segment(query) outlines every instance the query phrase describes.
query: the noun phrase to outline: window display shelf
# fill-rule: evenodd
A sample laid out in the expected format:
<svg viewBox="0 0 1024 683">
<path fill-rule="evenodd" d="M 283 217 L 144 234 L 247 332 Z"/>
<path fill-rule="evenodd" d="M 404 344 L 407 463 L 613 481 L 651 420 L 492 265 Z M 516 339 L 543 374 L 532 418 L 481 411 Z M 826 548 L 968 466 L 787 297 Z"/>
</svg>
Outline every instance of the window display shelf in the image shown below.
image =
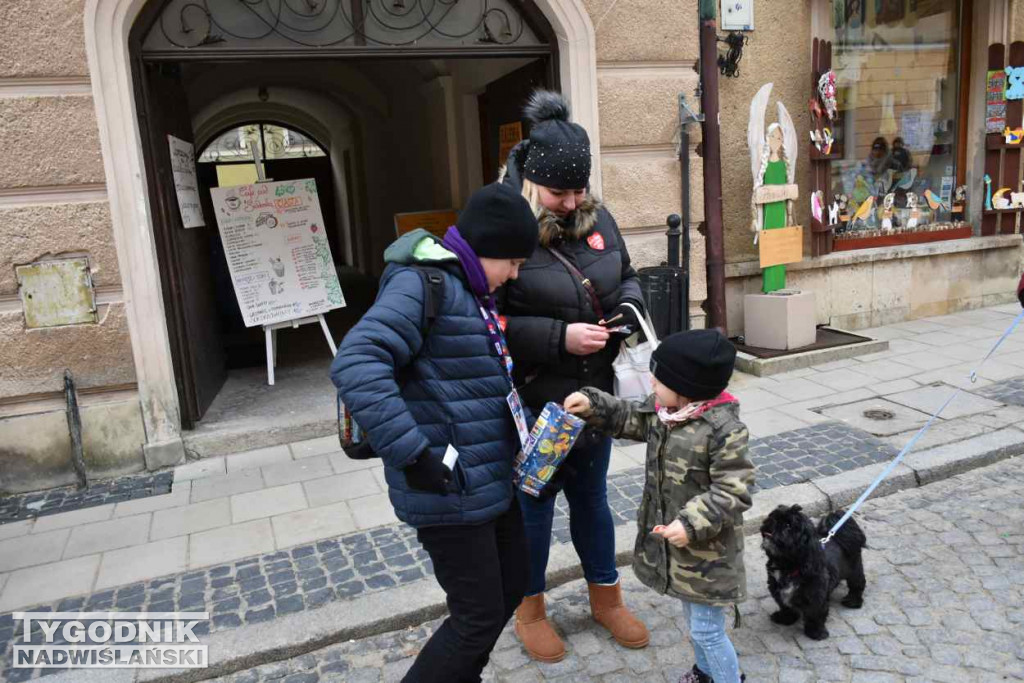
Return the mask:
<svg viewBox="0 0 1024 683">
<path fill-rule="evenodd" d="M 878 247 L 917 244 L 949 240 L 970 238 L 973 233 L 973 228 L 966 224 L 952 225 L 947 229 L 924 231 L 895 233 L 886 235 L 878 235 L 859 237 L 840 235 L 834 236 L 832 252 Z"/>
<path fill-rule="evenodd" d="M 1024 211 L 1024 207 L 1017 207 L 1019 208 L 996 209 L 987 210 L 983 210 L 983 215 L 994 215 L 1007 214 L 1018 213 Z"/>
</svg>

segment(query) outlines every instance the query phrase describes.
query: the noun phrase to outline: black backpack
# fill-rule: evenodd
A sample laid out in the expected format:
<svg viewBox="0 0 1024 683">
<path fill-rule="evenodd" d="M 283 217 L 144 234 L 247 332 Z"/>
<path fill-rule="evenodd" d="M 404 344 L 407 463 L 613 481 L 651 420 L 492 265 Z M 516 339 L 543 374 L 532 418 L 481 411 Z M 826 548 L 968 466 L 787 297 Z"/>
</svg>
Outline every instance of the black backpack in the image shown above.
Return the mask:
<svg viewBox="0 0 1024 683">
<path fill-rule="evenodd" d="M 433 324 L 439 313 L 445 295 L 444 286 L 445 280 L 444 273 L 441 269 L 429 266 L 413 265 L 412 267 L 419 275 L 424 285 L 424 312 L 423 325 L 421 330 L 425 343 Z M 337 393 L 337 404 L 338 434 L 341 448 L 350 459 L 363 460 L 379 457 L 374 451 L 356 423 L 343 404 L 340 393 Z"/>
</svg>

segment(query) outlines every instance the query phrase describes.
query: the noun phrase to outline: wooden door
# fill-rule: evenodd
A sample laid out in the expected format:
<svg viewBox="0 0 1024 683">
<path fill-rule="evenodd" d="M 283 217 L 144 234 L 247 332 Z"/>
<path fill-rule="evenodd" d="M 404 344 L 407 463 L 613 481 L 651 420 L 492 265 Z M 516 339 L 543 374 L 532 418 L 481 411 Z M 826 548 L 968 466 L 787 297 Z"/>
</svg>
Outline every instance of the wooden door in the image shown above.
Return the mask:
<svg viewBox="0 0 1024 683">
<path fill-rule="evenodd" d="M 488 84 L 485 93 L 478 97 L 480 118 L 483 179 L 486 184 L 497 179 L 499 168 L 506 163 L 507 153 L 517 135 L 522 138 L 529 137 L 529 124 L 523 117 L 523 108 L 534 88 L 552 88 L 551 62 L 546 58 L 541 58 Z"/>
<path fill-rule="evenodd" d="M 218 235 L 215 220 L 206 201 L 201 202 L 206 226 L 186 229 L 183 225 L 172 175 L 168 135 L 194 143 L 191 119 L 178 64 L 143 64 L 144 127 L 148 149 L 147 162 L 154 229 L 160 262 L 163 293 L 181 408 L 182 426 L 189 430 L 200 420 L 221 388 L 227 376 L 220 322 L 216 307 L 211 265 L 210 240 Z M 200 186 L 200 193 L 209 190 Z"/>
</svg>

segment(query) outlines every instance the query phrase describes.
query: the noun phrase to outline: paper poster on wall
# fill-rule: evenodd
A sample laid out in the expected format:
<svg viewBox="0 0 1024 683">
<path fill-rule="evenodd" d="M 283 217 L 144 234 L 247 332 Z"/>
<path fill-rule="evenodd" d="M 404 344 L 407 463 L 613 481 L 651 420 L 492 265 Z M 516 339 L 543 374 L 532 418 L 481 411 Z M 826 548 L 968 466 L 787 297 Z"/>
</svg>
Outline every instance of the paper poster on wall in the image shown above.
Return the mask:
<svg viewBox="0 0 1024 683">
<path fill-rule="evenodd" d="M 1003 70 L 992 70 L 987 72 L 986 85 L 986 133 L 1002 133 L 1006 123 L 1005 74 Z"/>
<path fill-rule="evenodd" d="M 918 111 L 904 112 L 901 117 L 900 135 L 903 139 L 905 148 L 914 151 L 931 151 L 935 140 L 934 125 L 934 120 L 932 112 Z"/>
<path fill-rule="evenodd" d="M 200 203 L 193 145 L 174 136 L 168 135 L 172 173 L 179 207 L 184 228 L 192 228 L 205 226 Z"/>
<path fill-rule="evenodd" d="M 325 231 L 314 179 L 302 179 L 211 189 L 215 213 L 237 300 L 247 327 L 270 324 L 320 314 L 346 305 L 334 265 Z"/>
</svg>

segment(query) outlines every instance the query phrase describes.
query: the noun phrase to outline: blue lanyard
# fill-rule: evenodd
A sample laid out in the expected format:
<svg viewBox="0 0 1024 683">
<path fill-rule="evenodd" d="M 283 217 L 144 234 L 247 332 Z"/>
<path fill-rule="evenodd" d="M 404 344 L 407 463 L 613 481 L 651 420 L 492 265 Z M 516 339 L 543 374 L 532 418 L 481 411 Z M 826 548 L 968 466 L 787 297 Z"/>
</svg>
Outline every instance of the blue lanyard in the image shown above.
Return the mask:
<svg viewBox="0 0 1024 683">
<path fill-rule="evenodd" d="M 477 296 L 478 309 L 485 322 L 489 338 L 507 374 L 510 384 L 514 385 L 513 373 L 514 365 L 505 336 L 501 328 L 497 311 L 492 301 L 489 297 L 485 303 Z"/>
</svg>

